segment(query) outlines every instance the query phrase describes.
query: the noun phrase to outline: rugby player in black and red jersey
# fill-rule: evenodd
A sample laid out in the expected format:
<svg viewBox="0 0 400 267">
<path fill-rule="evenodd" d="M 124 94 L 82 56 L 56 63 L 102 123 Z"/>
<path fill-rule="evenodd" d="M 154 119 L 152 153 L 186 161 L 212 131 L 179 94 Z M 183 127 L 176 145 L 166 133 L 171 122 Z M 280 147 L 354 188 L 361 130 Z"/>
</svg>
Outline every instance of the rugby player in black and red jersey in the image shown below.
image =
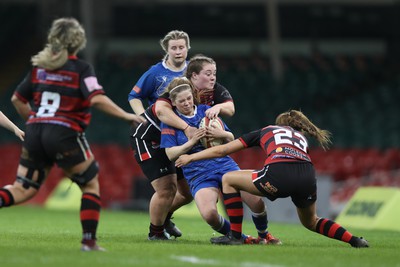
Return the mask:
<svg viewBox="0 0 400 267">
<path fill-rule="evenodd" d="M 317 128 L 301 111 L 291 110 L 278 115 L 276 119 L 276 125 L 271 125 L 243 135 L 239 138 L 223 145 L 213 147 L 194 154 L 180 156 L 176 162 L 176 166 L 181 167 L 191 162 L 211 158 L 224 156 L 249 147 L 259 147 L 264 150 L 266 157 L 263 170 L 242 170 L 229 172 L 224 175 L 222 180 L 224 201 L 231 224 L 231 231 L 228 235 L 212 238 L 210 243 L 225 245 L 234 245 L 243 243 L 242 233 L 243 207 L 240 191 L 245 191 L 257 195 L 266 197 L 272 201 L 281 198 L 291 197 L 292 201 L 296 207 L 299 218 L 304 227 L 319 234 L 348 243 L 353 247 L 360 248 L 369 247 L 367 240 L 353 235 L 337 223 L 329 219 L 317 217 L 316 208 L 317 191 L 315 170 L 308 152 L 308 141 L 305 134 L 315 138 L 325 150 L 330 143 L 330 132 Z"/>
<path fill-rule="evenodd" d="M 61 18 L 54 21 L 49 32 L 45 48 L 32 58 L 32 69 L 17 87 L 12 97 L 12 102 L 20 116 L 26 120 L 25 140 L 23 144 L 16 180 L 12 185 L 7 185 L 0 189 L 0 207 L 6 207 L 24 202 L 35 196 L 44 182 L 51 168 L 55 164 L 62 168 L 67 176 L 80 187 L 83 193 L 81 202 L 80 217 L 83 233 L 81 251 L 100 251 L 105 250 L 96 243 L 96 234 L 101 206 L 98 176 L 98 165 L 90 149 L 84 132 L 90 121 L 91 117 L 90 108 L 94 107 L 108 114 L 131 123 L 140 123 L 144 121 L 142 117 L 126 112 L 105 95 L 102 86 L 98 84 L 92 65 L 78 58 L 76 54 L 86 46 L 85 30 L 75 18 Z"/>
</svg>

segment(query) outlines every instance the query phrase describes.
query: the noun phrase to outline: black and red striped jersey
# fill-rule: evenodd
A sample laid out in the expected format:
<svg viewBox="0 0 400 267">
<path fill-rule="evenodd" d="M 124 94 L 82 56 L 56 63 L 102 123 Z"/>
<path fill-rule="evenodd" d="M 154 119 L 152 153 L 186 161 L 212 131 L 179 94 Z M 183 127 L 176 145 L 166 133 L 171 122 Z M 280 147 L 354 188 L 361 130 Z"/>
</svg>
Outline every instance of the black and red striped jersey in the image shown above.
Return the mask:
<svg viewBox="0 0 400 267">
<path fill-rule="evenodd" d="M 281 126 L 271 125 L 242 135 L 239 139 L 245 147 L 253 147 L 258 146 L 262 148 L 267 156 L 264 165 L 275 162 L 302 161 L 312 162 L 308 153 L 308 141 L 304 135 L 290 127 L 286 126 Z"/>
<path fill-rule="evenodd" d="M 67 62 L 60 68 L 52 71 L 34 66 L 22 82 L 18 85 L 14 93 L 22 102 L 27 103 L 29 102 L 32 110 L 29 118 L 26 124 L 35 123 L 49 123 L 62 125 L 81 132 L 89 125 L 91 117 L 90 108 L 90 98 L 98 94 L 104 94 L 102 87 L 98 82 L 92 65 L 74 56 L 70 56 Z"/>
</svg>

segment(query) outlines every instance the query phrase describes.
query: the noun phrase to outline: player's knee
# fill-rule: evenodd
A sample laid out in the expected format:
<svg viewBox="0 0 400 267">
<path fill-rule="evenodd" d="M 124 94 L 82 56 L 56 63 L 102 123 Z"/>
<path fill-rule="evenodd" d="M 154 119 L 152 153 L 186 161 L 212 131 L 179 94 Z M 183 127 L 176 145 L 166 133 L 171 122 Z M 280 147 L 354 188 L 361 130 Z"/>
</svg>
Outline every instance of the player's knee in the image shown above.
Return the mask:
<svg viewBox="0 0 400 267">
<path fill-rule="evenodd" d="M 161 199 L 168 201 L 168 200 L 173 201 L 174 197 L 175 199 L 176 191 L 176 187 L 168 187 L 157 191 L 157 193 Z"/>
<path fill-rule="evenodd" d="M 22 186 L 21 190 L 27 190 L 31 188 L 33 188 L 37 190 L 39 190 L 42 184 L 46 177 L 45 172 L 43 169 L 36 169 L 28 167 L 26 172 L 25 175 L 23 175 L 19 173 L 17 176 L 16 181 L 16 185 L 20 185 Z"/>
<path fill-rule="evenodd" d="M 308 219 L 302 219 L 301 222 L 304 227 L 311 231 L 315 231 L 317 222 L 317 218 L 312 218 Z"/>
<path fill-rule="evenodd" d="M 71 180 L 80 186 L 84 186 L 88 183 L 94 178 L 96 177 L 99 171 L 99 169 L 98 165 L 96 161 L 93 161 L 86 170 L 82 172 L 77 174 L 73 174 L 71 177 Z"/>
<path fill-rule="evenodd" d="M 193 197 L 191 194 L 183 194 L 185 195 L 181 195 L 182 199 L 182 203 L 185 205 L 190 203 L 191 201 L 192 203 Z"/>
<path fill-rule="evenodd" d="M 216 209 L 212 209 L 202 213 L 202 215 L 203 219 L 212 227 L 218 224 L 219 224 L 219 215 L 217 210 Z"/>
</svg>

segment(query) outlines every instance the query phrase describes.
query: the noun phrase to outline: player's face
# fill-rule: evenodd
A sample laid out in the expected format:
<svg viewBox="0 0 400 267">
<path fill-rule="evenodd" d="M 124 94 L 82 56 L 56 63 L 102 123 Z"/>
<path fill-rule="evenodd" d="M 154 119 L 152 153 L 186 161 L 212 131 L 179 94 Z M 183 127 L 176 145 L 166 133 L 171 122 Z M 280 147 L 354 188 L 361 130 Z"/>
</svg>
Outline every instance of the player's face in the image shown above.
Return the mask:
<svg viewBox="0 0 400 267">
<path fill-rule="evenodd" d="M 198 74 L 194 73 L 191 80 L 197 90 L 209 90 L 213 89 L 216 81 L 216 66 L 215 64 L 205 63 L 203 66 L 203 68 Z"/>
<path fill-rule="evenodd" d="M 173 106 L 175 106 L 179 112 L 183 114 L 184 115 L 193 115 L 194 113 L 194 104 L 192 91 L 189 89 L 183 91 L 178 93 L 174 101 L 172 101 Z"/>
<path fill-rule="evenodd" d="M 182 66 L 184 64 L 187 57 L 188 51 L 186 43 L 184 39 L 180 39 L 176 40 L 170 40 L 168 44 L 168 60 L 173 66 L 178 67 Z"/>
</svg>

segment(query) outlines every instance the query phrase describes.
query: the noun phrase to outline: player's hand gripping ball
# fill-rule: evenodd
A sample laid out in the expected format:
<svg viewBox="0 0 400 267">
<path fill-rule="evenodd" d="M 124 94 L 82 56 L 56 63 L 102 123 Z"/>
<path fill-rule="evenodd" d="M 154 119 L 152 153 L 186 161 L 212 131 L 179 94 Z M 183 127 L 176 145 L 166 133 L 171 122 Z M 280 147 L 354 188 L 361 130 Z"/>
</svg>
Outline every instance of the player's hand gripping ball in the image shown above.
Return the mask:
<svg viewBox="0 0 400 267">
<path fill-rule="evenodd" d="M 224 124 L 220 118 L 210 119 L 208 117 L 204 117 L 201 121 L 199 125 L 199 128 L 212 127 L 218 128 L 224 130 Z M 221 145 L 223 143 L 223 139 L 221 138 L 210 138 L 204 137 L 200 139 L 201 144 L 206 148 L 212 147 L 217 145 Z"/>
</svg>

